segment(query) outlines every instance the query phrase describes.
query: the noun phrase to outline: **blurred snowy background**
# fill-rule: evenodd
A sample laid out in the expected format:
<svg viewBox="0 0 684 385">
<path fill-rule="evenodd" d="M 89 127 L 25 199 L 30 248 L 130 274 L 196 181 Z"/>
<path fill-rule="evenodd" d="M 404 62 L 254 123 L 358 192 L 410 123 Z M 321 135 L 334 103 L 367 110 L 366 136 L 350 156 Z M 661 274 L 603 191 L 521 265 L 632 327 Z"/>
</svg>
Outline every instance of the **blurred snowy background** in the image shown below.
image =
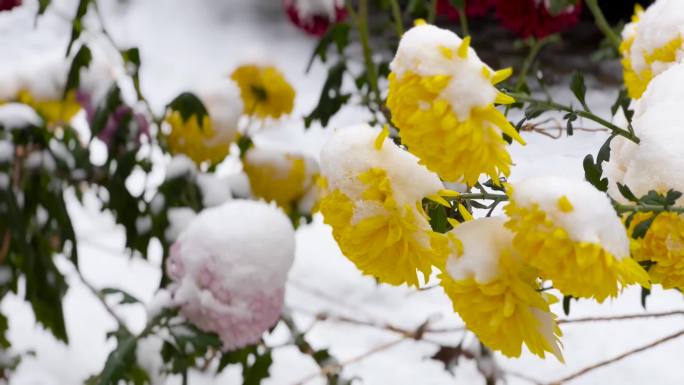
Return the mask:
<svg viewBox="0 0 684 385">
<path fill-rule="evenodd" d="M 142 57 L 142 90 L 159 114 L 171 98 L 205 78 L 220 74 L 227 76 L 237 65 L 256 57 L 264 57 L 277 64 L 297 91 L 295 112 L 280 124 L 262 131 L 254 140 L 281 143 L 316 157 L 329 132 L 316 127 L 305 132 L 301 117 L 316 105 L 326 69 L 316 65 L 308 75 L 304 71 L 316 41 L 304 35 L 287 21 L 280 0 L 101 0 L 104 22 L 119 46 L 139 46 Z M 297 255 L 287 288 L 286 303 L 301 330 L 311 328 L 308 339 L 317 348 L 326 347 L 345 364 L 344 375 L 348 378 L 358 376 L 366 384 L 480 384 L 482 380 L 473 361 L 462 360 L 451 375 L 440 362 L 428 358 L 436 353 L 437 345 L 426 341 L 416 342 L 390 331 L 343 322 L 335 318 L 346 317 L 413 330 L 429 319 L 433 328 L 453 329 L 462 325 L 440 288 L 421 291 L 376 284 L 371 278 L 363 277 L 340 253 L 327 226 L 317 217 L 312 224 L 301 227 L 297 233 Z M 75 275 L 69 262 L 61 261 L 71 286 L 64 303 L 70 346 L 65 346 L 35 324 L 30 308 L 20 297 L 8 296 L 1 301 L 2 311 L 9 316 L 9 337 L 17 351 L 34 350 L 35 357 L 26 357 L 10 383 L 18 385 L 76 385 L 101 368 L 113 342 L 106 342 L 106 333 L 114 328 L 115 322 Z M 684 325 L 681 317 L 584 323 L 562 325 L 566 364 L 541 359 L 526 353 L 519 359 L 495 358 L 506 371 L 520 373 L 543 382 L 559 379 L 584 367 L 668 335 Z M 82 273 L 97 287 L 119 287 L 148 302 L 153 296 L 160 278 L 161 248 L 150 247 L 148 261 L 124 253 L 124 233 L 108 215 L 101 214 L 94 199 L 86 199 L 85 207 L 73 200 L 69 206 L 78 231 Z M 16 10 L 0 14 L 0 72 L 64 54 L 76 5 L 74 0 L 53 1 L 45 16 L 36 20 L 37 1 L 28 1 Z M 588 153 L 595 153 L 606 138 L 606 133 L 579 131 L 573 136 L 556 140 L 537 133 L 524 133 L 528 146 L 513 146 L 514 180 L 537 174 L 558 174 L 582 178 L 581 159 Z M 684 340 L 675 340 L 575 380 L 572 384 L 683 384 L 684 376 L 679 369 Z M 274 361 L 267 384 L 324 383 L 314 362 L 291 346 L 274 350 Z M 641 313 L 640 288 L 632 288 L 616 300 L 599 305 L 590 301 L 572 302 L 571 318 Z M 681 293 L 655 288 L 648 300 L 649 312 L 684 309 Z M 598 86 L 589 91 L 589 101 L 605 117 L 617 91 Z M 216 378 L 193 372 L 189 384 L 239 384 L 239 373 L 230 370 Z M 145 322 L 144 308 L 124 305 L 118 309 L 133 330 L 141 330 Z M 337 127 L 364 121 L 364 111 L 348 110 L 335 118 L 330 126 Z M 456 346 L 464 335 L 460 332 L 426 334 L 427 340 Z M 157 183 L 164 178 L 163 166 L 170 160 L 159 158 L 156 179 L 131 183 Z M 272 345 L 281 344 L 288 333 L 277 328 L 268 341 Z M 562 100 L 571 97 L 561 86 L 553 92 Z M 237 171 L 228 164 L 218 171 L 227 175 Z M 522 379 L 510 378 L 510 385 L 531 383 Z M 321 312 L 331 316 L 326 320 L 315 320 Z M 170 378 L 168 384 L 180 383 L 180 378 Z M 379 347 L 387 348 L 372 354 L 365 354 Z M 591 127 L 590 122 L 581 122 L 578 126 Z M 555 313 L 563 314 L 559 303 Z"/>
</svg>

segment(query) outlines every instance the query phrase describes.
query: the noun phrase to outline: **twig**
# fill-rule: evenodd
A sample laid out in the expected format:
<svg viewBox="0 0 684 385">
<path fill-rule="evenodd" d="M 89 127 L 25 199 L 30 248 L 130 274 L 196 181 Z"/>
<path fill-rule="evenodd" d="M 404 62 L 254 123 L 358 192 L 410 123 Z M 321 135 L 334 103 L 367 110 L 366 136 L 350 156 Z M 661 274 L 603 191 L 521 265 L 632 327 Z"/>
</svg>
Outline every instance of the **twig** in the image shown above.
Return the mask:
<svg viewBox="0 0 684 385">
<path fill-rule="evenodd" d="M 403 20 L 400 7 L 397 0 L 389 0 L 391 8 L 393 18 L 395 23 L 395 27 L 398 37 L 401 38 L 404 32 L 403 24 Z"/>
<path fill-rule="evenodd" d="M 108 313 L 112 316 L 117 323 L 119 327 L 124 330 L 129 334 L 133 335 L 128 328 L 125 323 L 114 310 L 107 302 L 105 296 L 99 291 L 84 277 L 82 273 L 78 267 L 74 266 L 77 275 L 82 282 L 92 293 L 100 302 Z"/>
<path fill-rule="evenodd" d="M 630 356 L 647 350 L 684 335 L 684 329 L 678 332 L 667 336 L 648 344 L 635 349 L 630 350 L 612 358 L 597 363 L 580 370 L 555 382 L 551 382 L 550 385 L 560 385 L 571 381 L 590 372 L 605 366 L 612 364 Z"/>
<path fill-rule="evenodd" d="M 568 324 L 579 323 L 596 322 L 611 321 L 630 320 L 650 318 L 657 318 L 675 316 L 684 316 L 684 310 L 677 310 L 675 311 L 662 312 L 654 313 L 632 314 L 614 316 L 598 317 L 589 317 L 572 319 L 560 320 L 559 319 L 558 324 Z"/>
</svg>

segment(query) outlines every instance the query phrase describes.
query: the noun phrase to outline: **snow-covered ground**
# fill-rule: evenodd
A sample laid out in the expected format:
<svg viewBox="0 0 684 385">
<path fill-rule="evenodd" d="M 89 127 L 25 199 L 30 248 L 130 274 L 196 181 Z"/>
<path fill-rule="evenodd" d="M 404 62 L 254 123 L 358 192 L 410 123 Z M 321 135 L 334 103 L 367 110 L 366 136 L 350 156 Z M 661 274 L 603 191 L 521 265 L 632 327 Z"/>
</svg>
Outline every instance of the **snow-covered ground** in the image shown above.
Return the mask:
<svg viewBox="0 0 684 385">
<path fill-rule="evenodd" d="M 143 92 L 159 111 L 173 96 L 207 77 L 229 73 L 238 64 L 255 57 L 265 57 L 277 64 L 299 92 L 294 117 L 262 132 L 258 140 L 282 142 L 316 156 L 328 132 L 314 127 L 305 133 L 299 118 L 316 104 L 325 69 L 316 66 L 308 76 L 303 72 L 315 42 L 301 34 L 284 19 L 279 0 L 165 0 L 127 1 L 101 0 L 108 28 L 120 46 L 135 45 L 141 48 Z M 413 329 L 429 318 L 435 328 L 459 327 L 461 323 L 440 289 L 421 291 L 375 284 L 371 278 L 363 277 L 341 254 L 331 236 L 330 229 L 318 219 L 297 231 L 297 253 L 287 288 L 286 301 L 301 329 L 313 324 L 312 314 L 322 312 Z M 62 345 L 35 324 L 30 308 L 18 297 L 9 296 L 2 301 L 2 310 L 10 319 L 9 337 L 17 350 L 35 350 L 36 357 L 27 357 L 10 383 L 18 385 L 74 385 L 100 370 L 112 343 L 105 341 L 105 334 L 116 325 L 86 287 L 82 285 L 67 262 L 61 261 L 71 286 L 64 303 L 71 345 Z M 542 360 L 526 353 L 519 359 L 496 358 L 502 367 L 546 382 L 558 379 L 581 368 L 668 335 L 684 327 L 683 318 L 663 318 L 644 321 L 622 321 L 562 325 L 566 365 L 552 359 Z M 144 300 L 151 300 L 160 278 L 160 249 L 151 247 L 149 260 L 128 257 L 123 253 L 124 233 L 108 215 L 99 214 L 95 200 L 87 200 L 84 208 L 72 199 L 69 208 L 78 231 L 82 273 L 97 287 L 117 286 Z M 477 384 L 482 382 L 472 361 L 462 361 L 452 377 L 438 362 L 428 359 L 437 349 L 433 343 L 406 340 L 391 348 L 346 366 L 345 377 L 360 376 L 366 384 Z M 0 72 L 21 61 L 30 60 L 36 53 L 62 55 L 70 29 L 67 21 L 76 9 L 75 0 L 59 0 L 34 27 L 35 2 L 29 0 L 21 9 L 0 15 Z M 533 175 L 552 174 L 582 178 L 582 157 L 597 151 L 607 134 L 578 131 L 573 137 L 554 140 L 536 133 L 525 133 L 526 147 L 515 145 L 512 150 L 515 164 L 512 181 Z M 682 384 L 684 377 L 679 367 L 684 342 L 681 338 L 579 378 L 573 384 Z M 344 362 L 400 337 L 395 333 L 328 320 L 316 322 L 308 335 L 315 348 L 329 347 L 332 354 Z M 312 377 L 311 384 L 321 383 L 315 363 L 292 347 L 276 349 L 269 384 L 290 384 Z M 590 301 L 572 302 L 572 317 L 641 313 L 639 288 L 631 288 L 618 299 L 599 305 Z M 655 288 L 648 302 L 648 311 L 684 309 L 681 293 Z M 217 379 L 193 373 L 190 384 L 239 384 L 238 373 L 231 369 Z M 122 306 L 119 310 L 135 331 L 141 329 L 145 321 L 145 309 Z M 605 115 L 614 92 L 592 90 L 588 101 Z M 454 345 L 460 341 L 462 333 L 426 335 L 429 340 Z M 357 110 L 336 118 L 332 125 L 342 126 L 364 120 Z M 268 342 L 279 343 L 287 334 L 279 327 Z M 509 383 L 513 385 L 529 383 L 512 377 Z M 569 92 L 556 90 L 560 98 L 569 98 Z M 180 383 L 178 379 L 169 379 L 170 384 Z M 554 310 L 561 315 L 560 303 Z"/>
</svg>

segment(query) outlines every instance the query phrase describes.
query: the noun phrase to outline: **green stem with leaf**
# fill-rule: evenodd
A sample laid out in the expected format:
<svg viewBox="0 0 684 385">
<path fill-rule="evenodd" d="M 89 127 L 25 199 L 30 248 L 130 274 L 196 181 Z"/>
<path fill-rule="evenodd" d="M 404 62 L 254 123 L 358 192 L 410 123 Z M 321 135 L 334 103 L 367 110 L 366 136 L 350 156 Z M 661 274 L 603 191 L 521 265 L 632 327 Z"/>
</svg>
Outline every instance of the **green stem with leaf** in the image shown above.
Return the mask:
<svg viewBox="0 0 684 385">
<path fill-rule="evenodd" d="M 591 12 L 595 20 L 597 26 L 611 43 L 616 50 L 619 50 L 621 40 L 607 21 L 603 13 L 598 4 L 598 0 L 585 0 L 585 3 Z"/>
<path fill-rule="evenodd" d="M 645 212 L 659 213 L 666 212 L 684 213 L 684 207 L 674 207 L 658 205 L 640 204 L 630 205 L 616 204 L 615 208 L 619 215 L 620 214 L 628 213 Z"/>
<path fill-rule="evenodd" d="M 575 114 L 578 116 L 591 120 L 611 130 L 615 134 L 623 137 L 637 144 L 640 142 L 639 138 L 632 132 L 621 128 L 587 110 L 577 110 L 570 106 L 563 105 L 552 101 L 544 100 L 540 100 L 530 96 L 530 95 L 518 93 L 510 93 L 510 96 L 514 97 L 517 101 L 535 104 L 549 110 L 561 111 Z"/>
</svg>

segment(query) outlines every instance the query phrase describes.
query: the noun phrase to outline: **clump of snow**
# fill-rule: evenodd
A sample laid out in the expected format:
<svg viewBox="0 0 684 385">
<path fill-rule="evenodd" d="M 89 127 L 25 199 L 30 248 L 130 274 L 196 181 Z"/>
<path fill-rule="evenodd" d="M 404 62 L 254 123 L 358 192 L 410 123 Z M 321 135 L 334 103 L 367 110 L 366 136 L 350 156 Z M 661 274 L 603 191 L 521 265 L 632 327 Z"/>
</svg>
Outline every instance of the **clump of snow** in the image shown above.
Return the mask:
<svg viewBox="0 0 684 385">
<path fill-rule="evenodd" d="M 617 201 L 625 203 L 626 199 L 622 195 L 617 187 L 617 183 L 624 184 L 624 175 L 627 170 L 627 165 L 638 145 L 632 141 L 621 136 L 617 136 L 611 141 L 610 146 L 611 151 L 609 161 L 603 164 L 604 175 L 606 176 L 609 182 L 608 189 L 608 194 Z M 628 121 L 621 108 L 619 109 L 613 118 L 613 124 L 623 129 L 627 129 L 628 125 Z M 640 102 L 634 103 L 638 106 Z"/>
<path fill-rule="evenodd" d="M 11 162 L 14 157 L 14 147 L 13 143 L 9 140 L 3 139 L 4 140 L 0 140 L 0 163 L 6 163 Z"/>
<path fill-rule="evenodd" d="M 180 234 L 197 215 L 191 208 L 185 207 L 174 208 L 176 207 L 168 209 L 167 214 L 169 225 L 165 231 L 165 237 L 167 241 L 172 242 L 176 240 Z"/>
<path fill-rule="evenodd" d="M 322 16 L 326 17 L 330 20 L 335 20 L 337 9 L 344 7 L 343 0 L 286 0 L 285 3 L 286 7 L 293 5 L 297 11 L 299 18 L 305 20 L 318 16 Z"/>
<path fill-rule="evenodd" d="M 238 131 L 238 125 L 239 119 L 243 111 L 243 104 L 237 84 L 227 77 L 223 77 L 197 86 L 196 94 L 202 102 L 210 116 L 215 135 L 206 142 L 207 146 L 212 146 L 231 141 L 235 139 Z"/>
<path fill-rule="evenodd" d="M 385 140 L 381 148 L 377 149 L 374 144 L 380 130 L 371 128 L 368 124 L 361 124 L 336 130 L 321 151 L 321 172 L 328 182 L 328 187 L 331 192 L 338 189 L 353 200 L 360 200 L 363 192 L 368 186 L 358 182 L 358 176 L 372 168 L 379 168 L 385 170 L 391 185 L 394 197 L 401 208 L 406 205 L 413 206 L 427 196 L 436 193 L 444 188 L 438 176 L 419 164 L 418 158 L 397 146 L 389 139 Z"/>
<path fill-rule="evenodd" d="M 199 214 L 182 233 L 172 247 L 166 269 L 173 282 L 170 286 L 174 302 L 181 307 L 181 313 L 199 328 L 217 333 L 222 340 L 224 350 L 231 350 L 258 342 L 264 332 L 275 324 L 279 318 L 284 298 L 284 287 L 289 270 L 293 262 L 295 246 L 294 230 L 288 218 L 276 207 L 260 202 L 240 200 L 235 200 L 218 207 L 207 209 Z"/>
<path fill-rule="evenodd" d="M 24 128 L 28 126 L 40 126 L 43 121 L 33 108 L 27 105 L 19 103 L 9 103 L 0 105 L 0 126 L 4 127 L 5 130 L 12 130 Z"/>
<path fill-rule="evenodd" d="M 147 216 L 143 216 L 136 219 L 135 224 L 136 230 L 138 234 L 144 234 L 149 233 L 152 228 L 153 222 L 152 223 L 152 218 L 150 216 L 146 215 Z"/>
<path fill-rule="evenodd" d="M 171 161 L 167 167 L 166 172 L 166 180 L 169 180 L 181 177 L 194 176 L 196 172 L 196 167 L 194 162 L 187 156 L 182 154 L 179 154 L 172 157 Z"/>
<path fill-rule="evenodd" d="M 640 16 L 638 23 L 626 32 L 627 36 L 634 33 L 634 41 L 628 54 L 635 71 L 640 72 L 647 69 L 651 69 L 654 75 L 658 75 L 672 64 L 658 61 L 650 63 L 645 58 L 675 39 L 683 37 L 684 29 L 684 3 L 680 0 L 658 0 L 646 9 Z M 676 47 L 677 61 L 679 61 L 684 53 L 683 47 Z M 635 33 L 631 29 L 636 29 Z"/>
<path fill-rule="evenodd" d="M 564 229 L 572 240 L 578 242 L 587 242 L 600 245 L 618 259 L 627 258 L 630 254 L 627 234 L 608 197 L 596 189 L 586 181 L 553 176 L 533 177 L 514 184 L 511 199 L 519 207 L 531 208 L 537 205 L 555 225 Z M 565 196 L 572 206 L 572 211 L 563 211 L 559 206 L 559 200 Z"/>
<path fill-rule="evenodd" d="M 9 187 L 10 183 L 10 179 L 9 175 L 3 172 L 0 172 L 0 188 L 1 190 L 5 190 Z"/>
<path fill-rule="evenodd" d="M 251 189 L 248 176 L 243 172 L 237 172 L 224 176 L 231 189 L 234 197 L 241 198 L 245 199 L 251 197 Z"/>
<path fill-rule="evenodd" d="M 466 57 L 462 58 L 457 55 L 456 51 L 461 45 L 463 41 L 459 36 L 448 30 L 439 28 L 432 25 L 424 24 L 413 27 L 402 36 L 396 55 L 390 65 L 391 70 L 399 79 L 407 72 L 412 72 L 422 76 L 435 76 L 439 75 L 452 77 L 449 83 L 441 92 L 440 98 L 448 101 L 456 114 L 462 120 L 468 118 L 472 109 L 489 105 L 495 101 L 497 90 L 483 74 L 483 68 L 490 68 L 480 60 L 473 48 L 468 48 Z M 452 58 L 447 58 L 442 51 L 445 47 L 453 53 Z"/>
<path fill-rule="evenodd" d="M 673 111 L 678 111 L 684 98 L 684 89 L 682 86 L 684 83 L 684 63 L 678 63 L 671 66 L 653 79 L 649 84 L 646 90 L 636 105 L 635 112 L 635 118 L 639 117 L 649 110 L 657 106 L 669 105 Z"/>
<path fill-rule="evenodd" d="M 226 178 L 213 174 L 201 173 L 197 175 L 197 184 L 200 189 L 202 196 L 202 202 L 205 207 L 211 207 L 219 205 L 227 201 L 232 199 L 232 193 L 230 183 Z"/>
<path fill-rule="evenodd" d="M 506 217 L 487 217 L 463 223 L 450 231 L 462 244 L 462 253 L 452 252 L 447 261 L 446 269 L 449 275 L 455 280 L 465 280 L 473 277 L 478 283 L 486 284 L 496 279 L 499 274 L 499 259 L 503 250 L 512 250 L 513 233 L 504 226 Z"/>
<path fill-rule="evenodd" d="M 76 163 L 74 158 L 72 154 L 65 145 L 61 142 L 54 139 L 51 139 L 49 143 L 49 147 L 53 155 L 59 160 L 65 163 L 70 169 L 74 168 Z"/>
<path fill-rule="evenodd" d="M 49 151 L 45 150 L 37 151 L 31 152 L 25 160 L 24 165 L 29 169 L 35 169 L 42 168 L 49 172 L 55 171 L 56 167 L 55 159 L 54 158 Z"/>
<path fill-rule="evenodd" d="M 163 370 L 165 366 L 163 356 L 161 352 L 164 343 L 164 339 L 161 335 L 151 334 L 137 340 L 135 355 L 138 365 L 149 375 L 150 383 L 152 385 L 161 385 L 165 383 L 166 376 Z"/>
<path fill-rule="evenodd" d="M 158 316 L 164 309 L 173 307 L 173 303 L 172 301 L 171 294 L 168 290 L 164 289 L 160 289 L 155 293 L 153 297 L 146 306 L 147 315 L 147 319 L 150 320 Z"/>
<path fill-rule="evenodd" d="M 680 110 L 671 103 L 653 106 L 638 119 L 634 121 L 634 127 L 640 139 L 639 145 L 635 146 L 624 163 L 625 172 L 622 183 L 627 185 L 637 197 L 645 195 L 648 191 L 653 190 L 663 193 L 671 189 L 684 192 L 684 134 L 684 121 L 679 116 Z"/>
</svg>

